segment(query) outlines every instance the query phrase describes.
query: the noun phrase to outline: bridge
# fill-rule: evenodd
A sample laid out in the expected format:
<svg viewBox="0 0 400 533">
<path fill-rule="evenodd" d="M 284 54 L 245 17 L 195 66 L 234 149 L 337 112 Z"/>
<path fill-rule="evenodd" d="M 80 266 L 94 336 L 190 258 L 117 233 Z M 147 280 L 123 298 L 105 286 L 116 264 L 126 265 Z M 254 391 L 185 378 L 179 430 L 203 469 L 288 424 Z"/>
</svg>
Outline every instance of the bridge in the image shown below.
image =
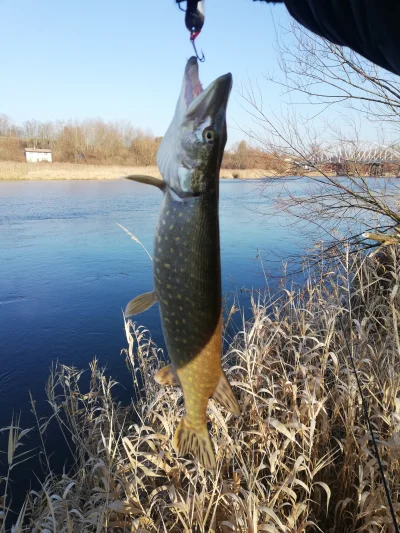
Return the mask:
<svg viewBox="0 0 400 533">
<path fill-rule="evenodd" d="M 356 170 L 361 170 L 362 165 L 364 171 L 371 175 L 382 175 L 384 171 L 384 165 L 394 165 L 399 167 L 395 170 L 400 171 L 400 149 L 394 146 L 380 145 L 374 142 L 373 144 L 364 142 L 361 143 L 347 142 L 332 145 L 326 148 L 320 148 L 311 153 L 307 159 L 315 166 L 323 166 L 334 171 L 339 175 L 344 174 L 354 174 Z"/>
</svg>

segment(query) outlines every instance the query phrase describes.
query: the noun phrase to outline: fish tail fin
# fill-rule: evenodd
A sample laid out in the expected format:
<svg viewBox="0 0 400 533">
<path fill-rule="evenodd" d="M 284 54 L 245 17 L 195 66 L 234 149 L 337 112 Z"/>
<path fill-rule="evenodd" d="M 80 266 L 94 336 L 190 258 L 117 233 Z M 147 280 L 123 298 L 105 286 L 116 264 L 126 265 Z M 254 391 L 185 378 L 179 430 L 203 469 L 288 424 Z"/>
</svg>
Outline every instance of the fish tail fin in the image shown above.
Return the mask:
<svg viewBox="0 0 400 533">
<path fill-rule="evenodd" d="M 198 459 L 205 469 L 210 470 L 214 470 L 216 467 L 216 463 L 215 456 L 207 426 L 205 425 L 201 428 L 194 428 L 189 426 L 185 417 L 183 417 L 179 423 L 174 436 L 173 446 L 179 456 L 183 456 L 190 452 Z"/>
<path fill-rule="evenodd" d="M 215 391 L 213 395 L 213 398 L 226 408 L 230 412 L 236 416 L 239 416 L 241 412 L 239 405 L 235 397 L 230 384 L 228 381 L 224 371 L 222 371 L 219 382 Z"/>
</svg>

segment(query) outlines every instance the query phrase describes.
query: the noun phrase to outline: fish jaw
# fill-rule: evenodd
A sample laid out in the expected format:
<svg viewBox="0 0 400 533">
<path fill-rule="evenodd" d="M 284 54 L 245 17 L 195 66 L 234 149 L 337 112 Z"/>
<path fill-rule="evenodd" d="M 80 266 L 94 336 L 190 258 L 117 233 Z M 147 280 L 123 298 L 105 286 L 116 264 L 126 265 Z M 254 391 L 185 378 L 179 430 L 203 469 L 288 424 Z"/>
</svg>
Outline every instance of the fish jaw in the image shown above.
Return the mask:
<svg viewBox="0 0 400 533">
<path fill-rule="evenodd" d="M 226 110 L 232 86 L 232 75 L 228 73 L 216 79 L 204 90 L 199 80 L 197 59 L 193 57 L 187 61 L 180 95 L 176 107 L 173 119 L 160 145 L 157 155 L 157 163 L 166 185 L 179 197 L 196 196 L 213 191 L 217 188 L 216 182 L 219 178 L 219 171 L 227 138 L 226 129 Z"/>
</svg>

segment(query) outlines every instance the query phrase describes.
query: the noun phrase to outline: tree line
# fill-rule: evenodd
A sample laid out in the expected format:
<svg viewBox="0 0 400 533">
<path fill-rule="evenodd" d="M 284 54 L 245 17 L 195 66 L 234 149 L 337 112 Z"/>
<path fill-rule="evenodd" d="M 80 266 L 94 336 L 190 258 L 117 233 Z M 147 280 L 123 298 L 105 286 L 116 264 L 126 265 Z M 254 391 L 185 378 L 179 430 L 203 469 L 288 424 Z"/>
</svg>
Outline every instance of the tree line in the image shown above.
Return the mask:
<svg viewBox="0 0 400 533">
<path fill-rule="evenodd" d="M 59 121 L 43 122 L 35 120 L 29 120 L 20 125 L 15 125 L 8 116 L 3 114 L 0 118 L 0 160 L 15 161 L 24 161 L 24 148 L 31 147 L 44 149 L 49 148 L 53 151 L 53 161 L 88 164 L 147 166 L 156 165 L 156 154 L 162 138 L 155 136 L 150 132 L 135 127 L 128 121 L 111 121 L 107 122 L 101 119 L 88 119 L 80 121 Z M 249 146 L 245 141 L 241 141 L 225 153 L 222 168 L 243 169 L 255 168 L 279 170 L 281 164 L 278 153 L 269 154 L 260 149 Z"/>
</svg>

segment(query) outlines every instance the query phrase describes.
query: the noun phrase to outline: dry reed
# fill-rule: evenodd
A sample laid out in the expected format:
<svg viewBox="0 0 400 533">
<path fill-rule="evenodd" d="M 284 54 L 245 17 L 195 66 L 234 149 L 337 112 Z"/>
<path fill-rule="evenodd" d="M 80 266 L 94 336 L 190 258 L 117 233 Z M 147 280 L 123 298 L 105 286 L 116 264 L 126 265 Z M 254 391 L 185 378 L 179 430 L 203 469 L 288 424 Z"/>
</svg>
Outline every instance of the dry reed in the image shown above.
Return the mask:
<svg viewBox="0 0 400 533">
<path fill-rule="evenodd" d="M 47 163 L 43 162 L 37 163 L 29 163 L 5 161 L 0 161 L 0 180 L 92 180 L 104 180 L 117 179 L 124 175 L 133 174 L 144 174 L 161 179 L 161 175 L 157 166 L 148 166 L 144 167 L 116 165 L 89 165 L 69 163 Z M 256 179 L 268 176 L 274 176 L 274 172 L 266 170 L 249 168 L 244 170 L 226 169 L 221 169 L 220 178 Z"/>
<path fill-rule="evenodd" d="M 215 474 L 206 473 L 191 457 L 177 458 L 172 448 L 172 436 L 183 410 L 182 395 L 179 388 L 162 388 L 151 377 L 161 365 L 161 354 L 144 329 L 131 321 L 125 322 L 128 347 L 124 352 L 132 378 L 135 400 L 127 408 L 118 404 L 112 394 L 114 382 L 107 379 L 94 360 L 90 367 L 91 381 L 90 390 L 82 390 L 80 382 L 82 372 L 59 364 L 50 375 L 47 392 L 54 416 L 76 444 L 74 469 L 67 475 L 57 476 L 49 474 L 41 491 L 29 493 L 13 531 L 57 532 L 240 532 L 299 533 L 309 531 L 391 533 L 393 529 L 383 488 L 345 343 L 346 338 L 354 356 L 386 473 L 396 513 L 400 519 L 400 341 L 399 337 L 400 299 L 398 284 L 400 269 L 398 248 L 389 245 L 379 257 L 353 259 L 343 255 L 340 269 L 312 271 L 303 288 L 290 290 L 284 288 L 273 298 L 252 299 L 253 316 L 233 338 L 223 362 L 242 409 L 242 417 L 235 419 L 211 399 L 209 409 L 212 437 L 217 453 L 217 470 Z M 23 435 L 13 424 L 9 430 L 12 451 Z"/>
<path fill-rule="evenodd" d="M 88 165 L 68 163 L 47 163 L 43 162 L 37 163 L 29 163 L 0 161 L 0 180 L 108 180 L 117 179 L 124 175 L 131 174 L 147 174 L 162 179 L 157 167 L 142 167 L 115 165 L 108 166 L 100 165 Z"/>
</svg>

